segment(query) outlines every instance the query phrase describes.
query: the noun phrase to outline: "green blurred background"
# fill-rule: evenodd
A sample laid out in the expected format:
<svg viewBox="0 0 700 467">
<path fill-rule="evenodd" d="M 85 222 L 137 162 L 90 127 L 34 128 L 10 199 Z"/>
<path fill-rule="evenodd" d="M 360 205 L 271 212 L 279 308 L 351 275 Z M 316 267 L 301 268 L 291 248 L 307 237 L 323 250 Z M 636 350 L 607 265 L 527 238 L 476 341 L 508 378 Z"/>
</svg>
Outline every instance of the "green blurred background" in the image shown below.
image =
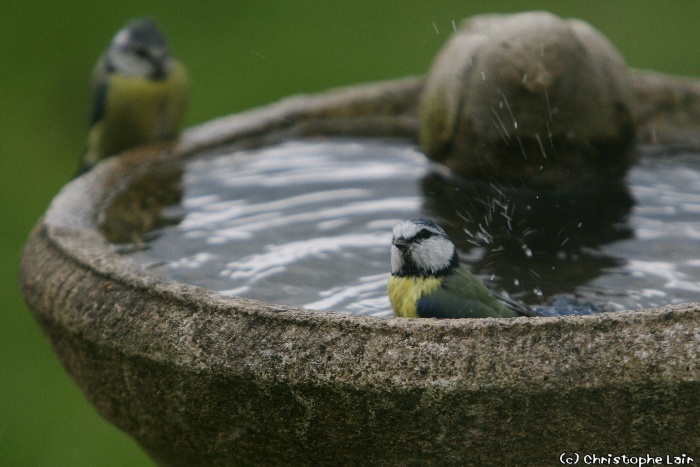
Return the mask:
<svg viewBox="0 0 700 467">
<path fill-rule="evenodd" d="M 1 221 L 0 268 L 0 466 L 66 466 L 153 465 L 132 440 L 100 418 L 61 368 L 21 298 L 17 284 L 17 266 L 21 248 L 29 232 L 54 195 L 72 177 L 84 145 L 89 104 L 88 81 L 93 64 L 116 31 L 130 18 L 145 15 L 153 16 L 167 32 L 173 53 L 188 66 L 193 86 L 186 126 L 271 102 L 292 94 L 316 92 L 342 85 L 388 79 L 425 73 L 436 53 L 452 31 L 452 22 L 474 14 L 546 9 L 562 16 L 583 18 L 604 33 L 619 48 L 630 66 L 686 75 L 700 75 L 700 1 L 592 1 L 580 2 L 542 1 L 351 1 L 161 2 L 127 1 L 115 2 L 0 2 L 0 158 Z"/>
</svg>

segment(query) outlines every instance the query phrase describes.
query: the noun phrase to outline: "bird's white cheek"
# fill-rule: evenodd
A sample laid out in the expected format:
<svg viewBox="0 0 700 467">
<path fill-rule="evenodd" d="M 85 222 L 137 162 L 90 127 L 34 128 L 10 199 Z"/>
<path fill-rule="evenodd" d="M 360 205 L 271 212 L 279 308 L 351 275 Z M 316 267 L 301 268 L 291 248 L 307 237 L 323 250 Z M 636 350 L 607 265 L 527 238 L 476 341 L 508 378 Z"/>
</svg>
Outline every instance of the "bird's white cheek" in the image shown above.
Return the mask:
<svg viewBox="0 0 700 467">
<path fill-rule="evenodd" d="M 117 33 L 113 39 L 112 43 L 116 46 L 121 45 L 128 43 L 130 36 L 131 32 L 125 29 L 122 29 Z"/>
<path fill-rule="evenodd" d="M 392 273 L 398 272 L 401 268 L 403 263 L 400 252 L 396 246 L 391 246 L 391 267 Z"/>
<path fill-rule="evenodd" d="M 413 251 L 413 258 L 416 264 L 423 270 L 434 272 L 439 271 L 449 266 L 454 251 L 454 247 L 450 241 L 445 239 L 432 238 L 422 242 L 418 248 Z"/>
</svg>

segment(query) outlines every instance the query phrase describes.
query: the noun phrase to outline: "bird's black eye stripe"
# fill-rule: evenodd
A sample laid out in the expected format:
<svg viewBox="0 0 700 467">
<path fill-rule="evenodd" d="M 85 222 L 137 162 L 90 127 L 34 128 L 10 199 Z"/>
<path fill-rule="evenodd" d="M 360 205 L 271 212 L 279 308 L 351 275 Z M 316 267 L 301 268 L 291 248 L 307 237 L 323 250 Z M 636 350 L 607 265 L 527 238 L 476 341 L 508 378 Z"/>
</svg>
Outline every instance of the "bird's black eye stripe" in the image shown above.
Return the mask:
<svg viewBox="0 0 700 467">
<path fill-rule="evenodd" d="M 432 232 L 427 229 L 421 229 L 414 237 L 415 240 L 418 241 L 426 239 L 432 236 L 434 232 Z"/>
<path fill-rule="evenodd" d="M 148 59 L 150 55 L 147 49 L 146 48 L 138 47 L 139 48 L 134 48 L 134 52 L 137 56 L 141 58 Z"/>
</svg>

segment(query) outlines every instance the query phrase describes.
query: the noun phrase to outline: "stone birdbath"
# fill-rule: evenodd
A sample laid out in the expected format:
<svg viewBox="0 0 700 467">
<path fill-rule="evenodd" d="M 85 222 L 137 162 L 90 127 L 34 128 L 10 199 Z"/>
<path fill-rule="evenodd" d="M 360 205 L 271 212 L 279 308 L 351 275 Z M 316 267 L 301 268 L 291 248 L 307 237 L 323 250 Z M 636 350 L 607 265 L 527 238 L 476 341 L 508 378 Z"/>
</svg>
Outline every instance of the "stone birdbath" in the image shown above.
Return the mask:
<svg viewBox="0 0 700 467">
<path fill-rule="evenodd" d="M 124 230 L 138 233 L 151 228 L 158 208 L 173 202 L 172 192 L 153 190 L 151 180 L 174 178 L 184 162 L 216 148 L 259 147 L 299 136 L 402 137 L 420 144 L 426 154 L 460 174 L 479 177 L 523 175 L 534 188 L 550 189 L 607 177 L 620 177 L 634 161 L 633 146 L 644 142 L 699 149 L 700 82 L 628 68 L 613 46 L 589 25 L 540 12 L 519 15 L 477 17 L 465 22 L 440 53 L 429 75 L 290 98 L 269 106 L 218 119 L 185 131 L 178 142 L 143 147 L 110 159 L 64 187 L 30 235 L 22 255 L 20 277 L 24 297 L 67 372 L 102 416 L 134 438 L 157 463 L 165 465 L 478 465 L 554 465 L 575 455 L 616 453 L 630 455 L 700 454 L 700 303 L 582 316 L 439 320 L 384 319 L 302 309 L 217 294 L 211 291 L 153 275 L 116 251 L 108 239 Z M 535 169 L 520 155 L 540 154 L 543 138 L 550 139 L 562 158 L 550 158 Z M 511 145 L 499 144 L 506 130 Z M 138 187 L 125 196 L 125 186 Z"/>
</svg>

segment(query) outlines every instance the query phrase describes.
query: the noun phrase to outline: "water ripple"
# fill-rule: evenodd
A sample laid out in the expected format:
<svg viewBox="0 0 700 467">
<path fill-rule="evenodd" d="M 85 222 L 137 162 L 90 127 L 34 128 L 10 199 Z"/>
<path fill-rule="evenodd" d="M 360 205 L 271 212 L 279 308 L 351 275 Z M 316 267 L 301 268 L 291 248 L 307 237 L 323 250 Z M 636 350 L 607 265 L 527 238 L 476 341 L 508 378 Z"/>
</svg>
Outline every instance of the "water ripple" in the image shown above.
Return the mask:
<svg viewBox="0 0 700 467">
<path fill-rule="evenodd" d="M 183 198 L 179 210 L 185 213 L 180 223 L 159 229 L 146 250 L 134 250 L 128 254 L 150 270 L 223 293 L 315 309 L 330 309 L 357 314 L 386 317 L 392 315 L 386 294 L 391 230 L 397 220 L 427 216 L 439 217 L 428 204 L 420 183 L 431 168 L 423 155 L 412 145 L 377 141 L 324 140 L 295 142 L 193 160 L 185 169 Z M 498 283 L 500 271 L 508 270 L 510 277 L 501 281 L 540 300 L 542 310 L 557 304 L 565 314 L 648 307 L 700 299 L 700 157 L 645 158 L 628 173 L 627 182 L 635 204 L 622 221 L 634 235 L 581 246 L 579 250 L 546 257 L 524 240 L 518 257 L 522 264 L 504 257 L 505 251 L 483 242 L 464 250 L 460 255 L 466 263 L 494 271 L 483 276 Z M 536 232 L 538 225 L 517 226 L 521 232 Z M 467 234 L 461 225 L 453 225 L 453 235 Z M 489 227 L 475 233 L 490 239 Z M 541 275 L 552 270 L 547 281 Z"/>
</svg>

